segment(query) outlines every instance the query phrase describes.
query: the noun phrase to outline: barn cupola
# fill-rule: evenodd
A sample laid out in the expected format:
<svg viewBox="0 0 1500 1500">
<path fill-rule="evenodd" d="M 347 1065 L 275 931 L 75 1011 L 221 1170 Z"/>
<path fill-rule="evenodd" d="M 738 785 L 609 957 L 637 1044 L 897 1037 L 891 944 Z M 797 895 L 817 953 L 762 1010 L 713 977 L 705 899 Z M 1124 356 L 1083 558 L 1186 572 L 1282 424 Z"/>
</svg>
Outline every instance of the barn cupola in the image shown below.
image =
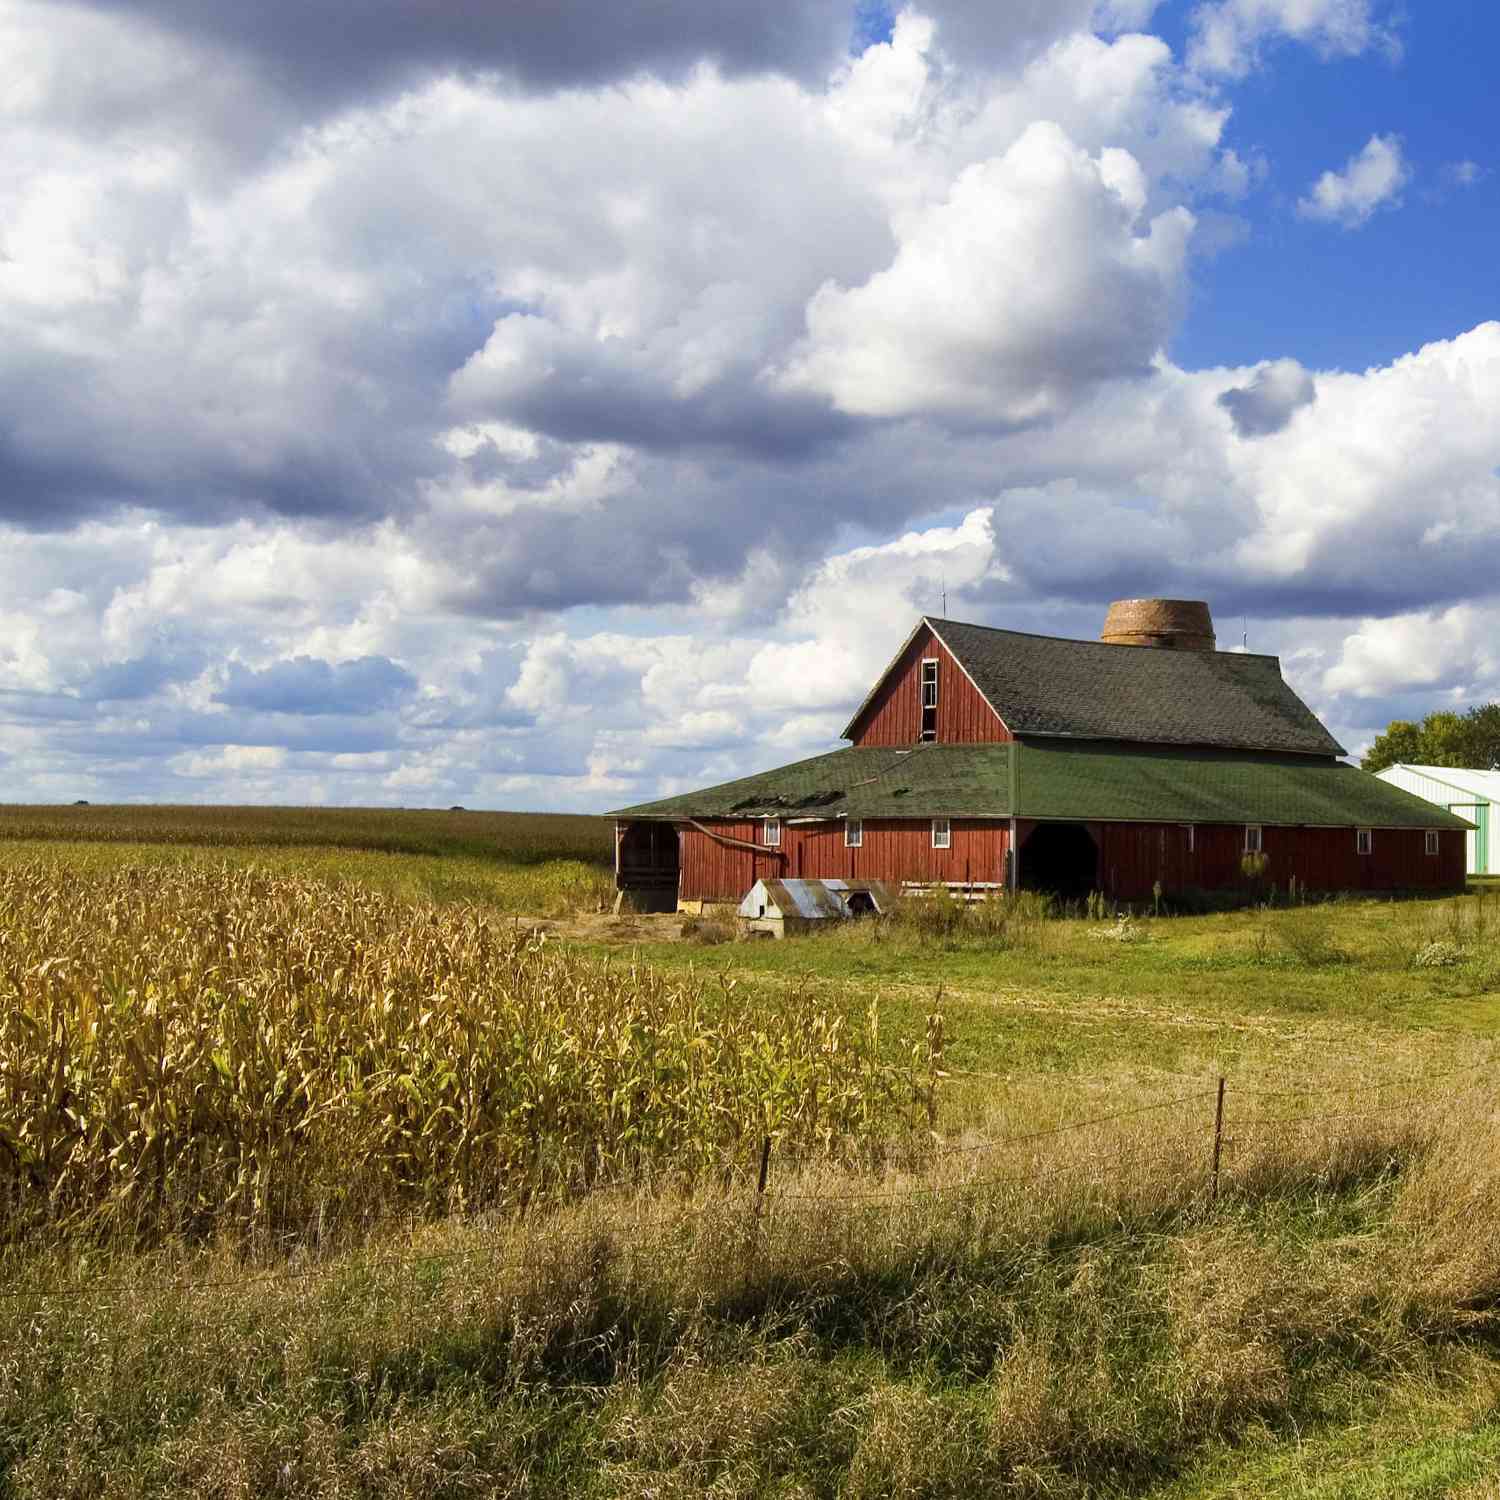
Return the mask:
<svg viewBox="0 0 1500 1500">
<path fill-rule="evenodd" d="M 1217 647 L 1209 606 L 1204 601 L 1155 598 L 1117 600 L 1110 605 L 1101 638 L 1107 644 L 1211 652 Z"/>
</svg>

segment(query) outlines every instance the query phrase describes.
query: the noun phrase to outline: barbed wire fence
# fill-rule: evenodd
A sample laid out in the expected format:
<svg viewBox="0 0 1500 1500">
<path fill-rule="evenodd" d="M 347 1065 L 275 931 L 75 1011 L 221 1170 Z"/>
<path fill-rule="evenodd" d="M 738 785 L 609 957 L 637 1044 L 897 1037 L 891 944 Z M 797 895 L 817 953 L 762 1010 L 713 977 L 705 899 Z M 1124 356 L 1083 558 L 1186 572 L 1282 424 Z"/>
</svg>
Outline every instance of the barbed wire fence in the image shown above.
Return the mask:
<svg viewBox="0 0 1500 1500">
<path fill-rule="evenodd" d="M 1342 1122 L 1437 1115 L 1466 1096 L 1476 1099 L 1488 1084 L 1494 1057 L 1438 1071 L 1359 1082 L 1355 1086 L 1270 1089 L 1233 1084 L 1227 1073 L 1201 1078 L 1202 1088 L 1039 1129 L 980 1139 L 926 1143 L 909 1158 L 923 1180 L 841 1191 L 820 1184 L 816 1191 L 805 1191 L 806 1158 L 788 1162 L 789 1191 L 777 1185 L 774 1133 L 757 1140 L 753 1170 L 725 1174 L 719 1191 L 700 1194 L 697 1202 L 672 1204 L 668 1213 L 631 1219 L 633 1229 L 679 1230 L 696 1221 L 744 1216 L 747 1263 L 752 1266 L 782 1205 L 858 1210 L 959 1202 L 975 1205 L 1010 1188 L 1033 1194 L 1050 1180 L 1093 1166 L 1101 1183 L 1147 1155 L 1120 1149 L 1069 1152 L 1060 1162 L 1045 1160 L 1036 1151 L 1116 1124 L 1198 1106 L 1199 1118 L 1178 1134 L 1157 1134 L 1155 1161 L 1165 1167 L 1170 1150 L 1190 1157 L 1197 1142 L 1199 1163 L 1183 1167 L 1183 1186 L 1194 1187 L 1197 1205 L 1211 1207 L 1234 1181 L 1233 1157 L 1257 1134 L 1322 1127 L 1330 1150 L 1335 1143 L 1325 1128 Z M 519 1271 L 545 1274 L 556 1270 L 558 1254 L 597 1245 L 603 1232 L 598 1226 L 571 1232 L 546 1231 L 541 1240 L 546 1254 L 507 1258 L 487 1242 L 426 1253 L 359 1257 L 360 1268 L 371 1272 L 402 1271 L 472 1262 L 486 1275 Z M 0 1282 L 0 1302 L 111 1298 L 138 1290 L 141 1278 L 102 1275 L 47 1282 L 26 1278 Z M 314 1256 L 302 1264 L 225 1276 L 171 1278 L 172 1291 L 186 1295 L 315 1280 L 328 1275 L 335 1261 Z M 590 1197 L 601 1201 L 624 1194 L 649 1201 L 665 1187 L 684 1187 L 681 1170 L 665 1167 L 596 1185 Z M 1275 1102 L 1362 1101 L 1394 1089 L 1406 1090 L 1402 1099 L 1365 1108 L 1275 1112 Z M 1008 1156 L 1010 1170 L 943 1177 L 943 1167 L 954 1163 L 973 1164 Z M 955 1070 L 949 1075 L 1014 1084 L 1013 1076 Z M 1434 1092 L 1431 1084 L 1484 1074 L 1485 1078 Z M 1233 1107 L 1236 1099 L 1255 1100 L 1258 1113 L 1240 1114 Z M 1016 1160 L 1031 1149 L 1028 1166 Z"/>
</svg>

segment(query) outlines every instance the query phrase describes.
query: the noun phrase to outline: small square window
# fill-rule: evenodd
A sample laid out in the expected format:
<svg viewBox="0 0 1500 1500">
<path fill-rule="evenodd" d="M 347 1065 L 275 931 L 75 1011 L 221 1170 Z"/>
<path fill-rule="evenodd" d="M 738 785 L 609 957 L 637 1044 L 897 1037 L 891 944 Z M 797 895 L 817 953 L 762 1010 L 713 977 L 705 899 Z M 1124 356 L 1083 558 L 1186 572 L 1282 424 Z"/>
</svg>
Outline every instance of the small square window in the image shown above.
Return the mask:
<svg viewBox="0 0 1500 1500">
<path fill-rule="evenodd" d="M 1372 851 L 1372 830 L 1367 828 L 1356 829 L 1356 847 L 1358 856 L 1369 855 Z"/>
<path fill-rule="evenodd" d="M 1440 851 L 1440 842 L 1438 830 L 1427 830 L 1425 834 L 1425 853 L 1429 856 L 1437 856 Z"/>
<path fill-rule="evenodd" d="M 857 848 L 862 846 L 862 821 L 849 818 L 845 823 L 845 846 L 849 848 Z"/>
<path fill-rule="evenodd" d="M 1245 825 L 1244 853 L 1257 854 L 1262 852 L 1263 842 L 1262 825 Z"/>
<path fill-rule="evenodd" d="M 764 843 L 768 846 L 779 846 L 781 842 L 781 820 L 774 818 L 766 818 L 764 825 Z"/>
<path fill-rule="evenodd" d="M 947 849 L 951 847 L 951 829 L 950 820 L 946 818 L 933 818 L 931 825 L 931 840 L 933 849 Z"/>
</svg>

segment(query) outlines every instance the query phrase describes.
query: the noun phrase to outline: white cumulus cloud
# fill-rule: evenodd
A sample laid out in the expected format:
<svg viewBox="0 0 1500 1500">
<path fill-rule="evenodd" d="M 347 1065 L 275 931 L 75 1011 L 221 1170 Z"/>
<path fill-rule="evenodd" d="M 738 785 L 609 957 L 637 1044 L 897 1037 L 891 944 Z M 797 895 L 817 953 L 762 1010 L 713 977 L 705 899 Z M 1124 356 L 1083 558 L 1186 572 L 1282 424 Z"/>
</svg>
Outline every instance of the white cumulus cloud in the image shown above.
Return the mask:
<svg viewBox="0 0 1500 1500">
<path fill-rule="evenodd" d="M 961 171 L 946 198 L 906 226 L 893 264 L 852 289 L 825 282 L 807 306 L 808 336 L 782 376 L 785 387 L 823 392 L 845 413 L 882 417 L 934 414 L 1001 430 L 1056 416 L 1090 383 L 1146 372 L 1173 324 L 1193 216 L 1182 206 L 1145 220 L 1146 180 L 1133 155 L 1114 147 L 1091 156 L 1051 123 L 1034 123 L 1003 155 Z"/>
<path fill-rule="evenodd" d="M 1461 690 L 1471 682 L 1494 679 L 1497 659 L 1492 648 L 1494 613 L 1461 604 L 1447 610 L 1410 612 L 1383 619 L 1366 620 L 1344 640 L 1338 660 L 1324 673 L 1323 686 L 1329 691 L 1366 699 L 1416 687 Z"/>
<path fill-rule="evenodd" d="M 1396 205 L 1411 176 L 1399 138 L 1393 135 L 1373 135 L 1362 149 L 1349 159 L 1341 171 L 1327 170 L 1319 177 L 1306 196 L 1298 201 L 1298 212 L 1304 217 L 1336 224 L 1346 229 L 1359 228 L 1378 208 Z"/>
<path fill-rule="evenodd" d="M 1276 38 L 1286 38 L 1312 47 L 1326 57 L 1354 56 L 1376 47 L 1393 56 L 1401 49 L 1394 28 L 1378 19 L 1370 0 L 1211 0 L 1194 11 L 1187 60 L 1190 69 L 1208 76 L 1242 78 L 1260 63 L 1263 46 Z"/>
</svg>

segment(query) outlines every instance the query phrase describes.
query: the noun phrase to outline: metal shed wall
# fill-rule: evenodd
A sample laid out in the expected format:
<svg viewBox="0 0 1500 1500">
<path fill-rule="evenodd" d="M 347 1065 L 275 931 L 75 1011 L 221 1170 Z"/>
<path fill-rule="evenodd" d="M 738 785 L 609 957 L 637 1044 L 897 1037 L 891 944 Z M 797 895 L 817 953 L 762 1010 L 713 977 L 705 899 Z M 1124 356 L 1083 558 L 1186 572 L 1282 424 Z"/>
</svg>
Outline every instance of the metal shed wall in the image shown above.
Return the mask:
<svg viewBox="0 0 1500 1500">
<path fill-rule="evenodd" d="M 919 742 L 921 727 L 921 661 L 933 657 L 939 662 L 939 688 L 936 718 L 936 743 L 997 743 L 1011 740 L 1010 732 L 929 627 L 923 625 L 884 678 L 869 704 L 852 727 L 851 739 L 855 746 L 911 745 Z"/>
<path fill-rule="evenodd" d="M 1500 874 L 1500 818 L 1496 814 L 1496 805 L 1500 803 L 1500 773 L 1460 768 L 1396 765 L 1375 773 L 1380 779 L 1466 818 L 1478 826 L 1466 836 L 1466 868 L 1470 874 Z"/>
</svg>

